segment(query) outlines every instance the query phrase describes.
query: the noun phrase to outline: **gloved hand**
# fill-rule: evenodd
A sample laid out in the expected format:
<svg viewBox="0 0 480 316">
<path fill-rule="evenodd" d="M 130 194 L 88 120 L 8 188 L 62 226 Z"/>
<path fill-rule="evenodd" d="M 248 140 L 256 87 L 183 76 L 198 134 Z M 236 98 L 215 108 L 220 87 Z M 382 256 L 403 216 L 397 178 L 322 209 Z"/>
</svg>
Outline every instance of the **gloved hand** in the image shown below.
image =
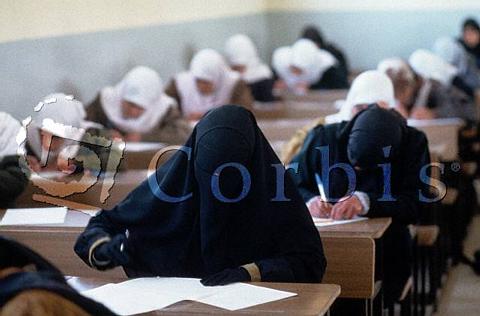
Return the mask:
<svg viewBox="0 0 480 316">
<path fill-rule="evenodd" d="M 210 286 L 225 285 L 238 282 L 247 282 L 251 281 L 251 277 L 247 270 L 242 267 L 232 269 L 226 269 L 220 272 L 207 277 L 202 279 L 201 282 L 204 286 Z"/>
<path fill-rule="evenodd" d="M 114 237 L 108 242 L 101 244 L 94 250 L 93 255 L 95 260 L 95 264 L 97 268 L 101 270 L 108 269 L 127 264 L 129 261 L 129 257 L 127 252 L 124 246 L 127 240 L 126 236 L 123 234 L 119 234 Z"/>
</svg>

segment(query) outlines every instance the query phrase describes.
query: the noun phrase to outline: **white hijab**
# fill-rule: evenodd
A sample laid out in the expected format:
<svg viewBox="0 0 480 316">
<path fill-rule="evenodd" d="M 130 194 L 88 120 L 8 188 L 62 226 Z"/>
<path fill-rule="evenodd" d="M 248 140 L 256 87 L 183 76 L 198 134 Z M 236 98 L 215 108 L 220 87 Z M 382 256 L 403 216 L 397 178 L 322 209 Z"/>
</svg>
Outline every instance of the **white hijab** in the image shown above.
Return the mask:
<svg viewBox="0 0 480 316">
<path fill-rule="evenodd" d="M 165 95 L 162 81 L 157 72 L 147 67 L 140 66 L 132 69 L 125 76 L 116 86 L 102 89 L 101 94 L 101 105 L 107 116 L 115 125 L 125 132 L 147 133 L 159 124 L 170 108 L 176 105 L 175 100 Z M 141 107 L 146 111 L 138 118 L 124 118 L 121 104 L 123 100 L 131 102 Z"/>
<path fill-rule="evenodd" d="M 272 59 L 273 66 L 280 78 L 284 80 L 289 88 L 293 90 L 298 83 L 306 83 L 311 85 L 319 81 L 323 75 L 330 67 L 334 66 L 337 62 L 334 56 L 325 50 L 319 49 L 313 41 L 306 39 L 300 39 L 291 47 L 287 46 L 281 47 L 275 50 Z M 290 69 L 291 65 L 301 69 L 303 74 L 299 76 L 294 75 Z"/>
<path fill-rule="evenodd" d="M 458 73 L 458 69 L 448 63 L 438 56 L 427 50 L 419 49 L 412 54 L 409 59 L 409 63 L 413 70 L 419 75 L 426 79 L 432 79 L 438 81 L 444 85 L 450 86 L 454 78 Z"/>
<path fill-rule="evenodd" d="M 383 73 L 377 70 L 372 70 L 361 73 L 353 82 L 345 100 L 342 105 L 339 112 L 335 114 L 327 116 L 325 119 L 327 124 L 345 121 L 349 121 L 352 117 L 353 111 L 355 106 L 363 104 L 370 104 L 380 102 L 385 102 L 392 109 L 395 105 L 394 90 L 393 85 L 389 77 Z"/>
<path fill-rule="evenodd" d="M 6 156 L 17 155 L 18 153 L 19 146 L 16 140 L 17 136 L 21 129 L 20 123 L 9 114 L 4 112 L 0 112 L 0 159 Z"/>
<path fill-rule="evenodd" d="M 248 83 L 252 83 L 271 78 L 273 76 L 272 72 L 268 66 L 261 62 L 256 48 L 252 40 L 247 36 L 243 34 L 237 34 L 228 39 L 225 44 L 225 52 L 226 58 L 230 66 L 245 66 L 246 68 L 245 72 L 241 74 L 241 78 Z"/>
<path fill-rule="evenodd" d="M 24 125 L 26 125 L 27 136 L 27 140 L 31 148 L 37 157 L 42 157 L 42 148 L 39 130 L 44 130 L 56 136 L 77 141 L 81 140 L 87 128 L 99 126 L 100 125 L 85 121 L 86 113 L 83 104 L 75 99 L 71 96 L 60 93 L 56 93 L 48 96 L 35 107 L 32 116 L 24 121 Z"/>
<path fill-rule="evenodd" d="M 388 58 L 381 61 L 377 66 L 377 70 L 385 74 L 390 73 L 395 77 L 401 75 L 408 81 L 412 81 L 415 79 L 415 75 L 410 67 L 407 62 L 402 59 L 397 57 Z"/>
<path fill-rule="evenodd" d="M 464 74 L 467 72 L 468 66 L 468 57 L 466 53 L 461 44 L 454 39 L 449 37 L 443 37 L 436 40 L 433 47 L 433 52 L 438 56 L 451 65 L 458 68 L 459 73 Z"/>
<path fill-rule="evenodd" d="M 222 56 L 213 49 L 203 49 L 194 56 L 190 64 L 190 70 L 179 74 L 175 78 L 176 86 L 179 93 L 182 104 L 182 110 L 185 115 L 196 113 L 204 113 L 213 108 L 221 106 L 229 103 L 235 86 L 240 79 L 240 75 L 236 72 L 230 70 Z M 196 79 L 202 79 L 213 83 L 215 87 L 214 93 L 207 96 L 201 94 L 197 88 L 196 83 Z"/>
</svg>

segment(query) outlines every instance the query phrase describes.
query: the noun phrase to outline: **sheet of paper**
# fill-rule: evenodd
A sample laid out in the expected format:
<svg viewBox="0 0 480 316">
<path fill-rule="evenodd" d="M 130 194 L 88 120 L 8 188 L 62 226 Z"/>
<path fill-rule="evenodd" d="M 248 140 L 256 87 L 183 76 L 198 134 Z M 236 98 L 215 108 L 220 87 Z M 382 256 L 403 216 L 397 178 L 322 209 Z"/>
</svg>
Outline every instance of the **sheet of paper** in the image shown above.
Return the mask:
<svg viewBox="0 0 480 316">
<path fill-rule="evenodd" d="M 232 311 L 238 310 L 287 298 L 298 295 L 294 293 L 282 291 L 241 283 L 237 283 L 221 287 L 215 287 L 220 290 L 212 295 L 197 299 L 196 301 Z"/>
<path fill-rule="evenodd" d="M 133 291 L 128 289 L 128 287 L 120 287 L 116 284 L 108 284 L 101 287 L 82 292 L 81 294 L 104 305 L 117 314 L 122 315 L 130 315 L 144 313 L 164 308 L 179 301 L 178 299 L 164 296 L 164 297 L 144 291 Z"/>
<path fill-rule="evenodd" d="M 126 144 L 125 151 L 134 152 L 155 151 L 160 149 L 166 146 L 166 145 L 162 143 L 146 142 L 127 142 Z"/>
<path fill-rule="evenodd" d="M 79 212 L 89 215 L 89 216 L 94 217 L 98 212 L 99 214 L 100 210 L 88 210 L 84 209 L 82 210 L 78 210 Z"/>
<path fill-rule="evenodd" d="M 363 217 L 358 217 L 348 220 L 338 220 L 318 218 L 314 218 L 314 223 L 316 227 L 325 227 L 329 226 L 346 224 L 356 222 L 367 220 L 369 218 Z"/>
<path fill-rule="evenodd" d="M 178 302 L 185 300 L 191 300 L 230 310 L 237 310 L 282 299 L 296 295 L 296 293 L 285 292 L 246 284 L 238 283 L 225 286 L 209 287 L 205 287 L 200 283 L 200 279 L 184 278 L 141 278 L 130 280 L 116 284 L 109 284 L 95 289 L 82 292 L 83 295 L 102 303 L 118 314 L 127 315 L 146 312 L 161 309 Z"/>
<path fill-rule="evenodd" d="M 63 207 L 54 207 L 50 208 L 37 208 L 15 209 L 8 209 L 2 219 L 0 223 L 1 226 L 14 225 L 32 225 L 55 224 L 64 224 L 67 212 L 67 208 Z"/>
</svg>

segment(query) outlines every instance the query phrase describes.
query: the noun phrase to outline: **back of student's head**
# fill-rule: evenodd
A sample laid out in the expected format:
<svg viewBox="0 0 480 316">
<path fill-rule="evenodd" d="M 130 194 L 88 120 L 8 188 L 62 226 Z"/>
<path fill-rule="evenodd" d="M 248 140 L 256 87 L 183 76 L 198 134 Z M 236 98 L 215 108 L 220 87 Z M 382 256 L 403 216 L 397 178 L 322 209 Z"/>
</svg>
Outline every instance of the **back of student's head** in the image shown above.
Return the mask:
<svg viewBox="0 0 480 316">
<path fill-rule="evenodd" d="M 312 41 L 321 49 L 324 45 L 324 41 L 323 36 L 320 30 L 320 29 L 313 25 L 308 25 L 303 28 L 300 38 L 308 39 Z"/>
<path fill-rule="evenodd" d="M 376 105 L 370 105 L 368 108 L 362 111 L 355 116 L 352 122 L 347 149 L 348 158 L 351 164 L 357 167 L 364 169 L 374 168 L 387 159 L 391 160 L 396 158 L 401 146 L 405 129 L 405 122 L 399 114 L 391 110 L 381 108 Z"/>
</svg>

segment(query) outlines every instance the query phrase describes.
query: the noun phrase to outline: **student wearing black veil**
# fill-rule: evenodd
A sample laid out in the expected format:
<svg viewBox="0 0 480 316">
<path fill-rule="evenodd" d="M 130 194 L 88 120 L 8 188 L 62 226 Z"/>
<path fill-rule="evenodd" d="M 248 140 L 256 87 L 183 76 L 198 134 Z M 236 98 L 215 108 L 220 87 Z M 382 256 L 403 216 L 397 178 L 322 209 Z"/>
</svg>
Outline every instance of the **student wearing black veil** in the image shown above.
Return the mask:
<svg viewBox="0 0 480 316">
<path fill-rule="evenodd" d="M 315 25 L 307 25 L 303 30 L 300 37 L 313 41 L 319 48 L 327 51 L 333 55 L 337 59 L 338 63 L 336 66 L 331 68 L 323 75 L 322 80 L 317 83 L 312 89 L 344 89 L 349 87 L 348 77 L 349 73 L 349 69 L 347 60 L 343 52 L 333 44 L 325 41 L 321 32 Z"/>
<path fill-rule="evenodd" d="M 68 285 L 65 278 L 59 270 L 49 262 L 38 254 L 20 243 L 0 236 L 0 316 L 39 316 L 43 315 L 58 316 L 87 316 L 94 315 L 111 316 L 116 315 L 102 305 L 81 295 Z"/>
<path fill-rule="evenodd" d="M 247 110 L 237 106 L 225 106 L 208 112 L 197 125 L 185 146 L 190 150 L 179 151 L 153 175 L 128 195 L 125 200 L 109 211 L 102 211 L 91 219 L 86 229 L 77 240 L 75 251 L 89 266 L 102 270 L 122 265 L 129 277 L 150 276 L 202 278 L 203 285 L 222 285 L 234 282 L 252 281 L 301 282 L 321 282 L 326 264 L 320 238 L 307 209 L 290 176 L 284 172 L 279 160 L 258 127 L 252 114 Z"/>
</svg>

